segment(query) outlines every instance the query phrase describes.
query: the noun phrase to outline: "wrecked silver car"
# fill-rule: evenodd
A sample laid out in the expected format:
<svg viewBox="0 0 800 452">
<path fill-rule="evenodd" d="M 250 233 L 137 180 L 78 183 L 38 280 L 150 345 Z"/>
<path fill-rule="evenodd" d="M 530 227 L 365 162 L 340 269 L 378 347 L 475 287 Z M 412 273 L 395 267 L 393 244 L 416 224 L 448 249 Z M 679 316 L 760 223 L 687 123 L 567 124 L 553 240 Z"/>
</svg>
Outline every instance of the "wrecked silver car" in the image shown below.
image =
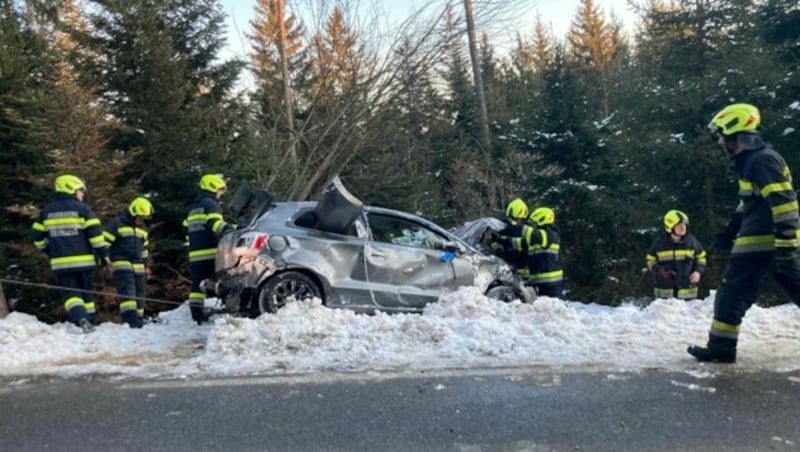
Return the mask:
<svg viewBox="0 0 800 452">
<path fill-rule="evenodd" d="M 234 198 L 235 209 L 240 210 L 254 200 L 260 205 L 247 226 L 226 234 L 218 244 L 215 279 L 203 281 L 202 286 L 210 296 L 217 296 L 223 301 L 225 311 L 253 315 L 276 311 L 288 301 L 313 297 L 320 298 L 326 306 L 361 311 L 416 312 L 446 293 L 464 286 L 478 286 L 487 296 L 507 301 L 515 299 L 532 302 L 536 292 L 525 286 L 512 268 L 499 258 L 486 254 L 439 226 L 416 215 L 385 208 L 365 206 L 347 190 L 336 177 L 323 193 L 319 202 L 275 202 L 264 192 L 253 194 L 244 186 Z"/>
</svg>

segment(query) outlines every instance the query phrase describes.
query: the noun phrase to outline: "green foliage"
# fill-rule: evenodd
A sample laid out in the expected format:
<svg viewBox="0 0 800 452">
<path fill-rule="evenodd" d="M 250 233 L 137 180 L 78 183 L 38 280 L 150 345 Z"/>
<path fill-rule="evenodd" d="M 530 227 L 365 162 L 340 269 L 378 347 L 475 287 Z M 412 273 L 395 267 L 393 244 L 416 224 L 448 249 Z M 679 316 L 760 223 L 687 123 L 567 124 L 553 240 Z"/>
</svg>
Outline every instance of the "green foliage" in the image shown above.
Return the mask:
<svg viewBox="0 0 800 452">
<path fill-rule="evenodd" d="M 94 2 L 90 19 L 92 28 L 85 32 L 73 30 L 78 39 L 98 57 L 87 61 L 86 69 L 101 88 L 104 101 L 118 121 L 118 125 L 111 135 L 111 145 L 125 153 L 137 153 L 127 171 L 128 177 L 141 179 L 140 191 L 152 195 L 156 211 L 156 219 L 162 226 L 154 232 L 154 260 L 165 268 L 180 268 L 185 260 L 183 253 L 161 253 L 159 247 L 170 249 L 183 242 L 183 232 L 180 226 L 186 207 L 193 197 L 199 175 L 206 172 L 224 172 L 232 158 L 241 125 L 241 110 L 236 98 L 230 96 L 242 64 L 236 60 L 218 62 L 219 53 L 225 44 L 223 24 L 224 17 L 217 0 L 160 0 L 103 0 Z"/>
<path fill-rule="evenodd" d="M 47 65 L 46 44 L 42 38 L 28 26 L 23 15 L 14 6 L 15 2 L 2 0 L 0 4 L 0 181 L 5 189 L 0 191 L 0 207 L 4 211 L 0 215 L 0 277 L 48 281 L 48 263 L 33 246 L 28 237 L 33 218 L 38 212 L 33 203 L 46 199 L 48 190 L 36 183 L 47 171 L 47 157 L 44 149 L 30 146 L 33 120 L 40 108 L 39 102 L 45 97 L 38 78 L 32 77 L 31 73 L 40 73 Z M 6 285 L 5 294 L 16 309 L 33 311 L 46 306 L 47 292 Z M 25 300 L 38 300 L 35 307 Z"/>
</svg>

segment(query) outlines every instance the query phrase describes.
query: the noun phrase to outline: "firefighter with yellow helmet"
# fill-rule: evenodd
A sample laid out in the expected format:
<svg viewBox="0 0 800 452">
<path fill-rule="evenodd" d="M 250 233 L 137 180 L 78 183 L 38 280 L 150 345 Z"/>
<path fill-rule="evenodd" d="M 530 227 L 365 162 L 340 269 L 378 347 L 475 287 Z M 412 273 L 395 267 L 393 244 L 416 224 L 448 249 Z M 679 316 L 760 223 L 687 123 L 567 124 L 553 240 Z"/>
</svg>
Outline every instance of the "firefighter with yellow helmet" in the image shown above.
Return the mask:
<svg viewBox="0 0 800 452">
<path fill-rule="evenodd" d="M 500 257 L 520 271 L 522 275 L 527 275 L 527 248 L 525 243 L 522 239 L 523 226 L 525 226 L 528 214 L 528 206 L 521 198 L 515 198 L 507 205 L 505 226 L 503 229 L 492 235 L 489 241 L 489 246 L 493 253 Z"/>
<path fill-rule="evenodd" d="M 665 233 L 658 236 L 651 245 L 646 254 L 646 263 L 648 268 L 653 275 L 654 285 L 654 297 L 659 298 L 697 299 L 698 295 L 698 285 L 705 270 L 707 261 L 706 252 L 695 236 L 688 232 L 689 216 L 681 210 L 671 209 L 663 216 L 663 226 Z"/>
<path fill-rule="evenodd" d="M 32 238 L 36 247 L 48 255 L 57 286 L 62 287 L 63 304 L 70 321 L 88 333 L 94 330 L 94 326 L 97 322 L 92 291 L 92 277 L 96 267 L 96 261 L 108 262 L 108 247 L 104 239 L 101 223 L 91 208 L 83 202 L 87 188 L 83 179 L 71 174 L 65 174 L 57 176 L 54 183 L 55 193 L 51 202 L 44 207 L 32 227 Z"/>
<path fill-rule="evenodd" d="M 224 220 L 221 207 L 219 201 L 226 191 L 227 185 L 222 175 L 218 174 L 205 174 L 200 178 L 199 185 L 200 191 L 191 206 L 189 214 L 183 223 L 188 237 L 189 253 L 189 266 L 192 280 L 189 297 L 189 302 L 192 318 L 196 323 L 201 324 L 209 320 L 203 309 L 205 294 L 199 286 L 202 281 L 213 276 L 215 269 L 215 261 L 217 245 L 221 236 L 234 227 Z"/>
<path fill-rule="evenodd" d="M 757 130 L 761 120 L 760 111 L 754 106 L 743 102 L 727 106 L 714 115 L 709 125 L 715 135 L 716 141 L 730 156 L 738 179 L 739 203 L 730 223 L 718 237 L 713 248 L 730 248 L 730 257 L 716 292 L 713 317 L 706 346 L 689 346 L 687 351 L 699 361 L 732 363 L 736 361 L 738 338 L 743 316 L 756 300 L 760 282 L 767 273 L 771 273 L 774 280 L 790 300 L 800 305 L 800 260 L 798 256 L 798 229 L 800 225 L 797 196 L 793 186 L 791 173 L 783 157 L 762 140 Z"/>
<path fill-rule="evenodd" d="M 135 198 L 126 208 L 119 211 L 111 221 L 105 226 L 104 237 L 110 245 L 110 258 L 112 262 L 113 278 L 118 295 L 119 310 L 122 320 L 132 328 L 139 328 L 143 327 L 144 299 L 146 292 L 146 281 L 149 276 L 150 260 L 147 221 L 151 219 L 154 211 L 152 204 L 147 198 L 139 196 Z"/>
<path fill-rule="evenodd" d="M 549 207 L 542 206 L 534 210 L 529 217 L 530 223 L 524 229 L 523 236 L 528 252 L 528 279 L 540 295 L 559 298 L 563 296 L 564 284 L 564 274 L 562 266 L 559 260 L 560 246 L 560 231 L 556 223 L 555 211 Z"/>
</svg>

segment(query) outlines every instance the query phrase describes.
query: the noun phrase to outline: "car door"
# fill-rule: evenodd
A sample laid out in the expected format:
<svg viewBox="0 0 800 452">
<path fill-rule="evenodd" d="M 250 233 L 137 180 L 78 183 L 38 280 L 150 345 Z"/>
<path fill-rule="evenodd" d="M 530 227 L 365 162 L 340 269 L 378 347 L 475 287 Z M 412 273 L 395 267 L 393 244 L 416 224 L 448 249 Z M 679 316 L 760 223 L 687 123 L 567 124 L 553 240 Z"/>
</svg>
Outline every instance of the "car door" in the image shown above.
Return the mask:
<svg viewBox="0 0 800 452">
<path fill-rule="evenodd" d="M 374 302 L 364 263 L 364 247 L 368 240 L 368 231 L 360 218 L 353 223 L 352 230 L 346 235 L 325 243 L 323 252 L 330 275 L 326 275 L 331 285 L 329 302 L 330 306 L 338 305 L 355 309 L 369 309 L 374 308 Z"/>
<path fill-rule="evenodd" d="M 297 211 L 294 218 L 287 219 L 287 227 L 292 228 L 293 239 L 297 242 L 296 246 L 288 247 L 280 257 L 291 267 L 302 267 L 310 270 L 329 284 L 325 300 L 329 306 L 344 306 L 356 309 L 363 307 L 370 308 L 374 305 L 364 266 L 364 244 L 369 240 L 369 231 L 362 216 L 351 221 L 347 229 L 339 232 L 328 232 L 315 229 L 317 213 L 309 207 Z"/>
<path fill-rule="evenodd" d="M 369 213 L 368 218 L 372 239 L 365 244 L 365 261 L 366 275 L 376 304 L 386 309 L 399 310 L 416 310 L 428 303 L 436 301 L 442 293 L 457 283 L 455 269 L 452 260 L 446 261 L 442 259 L 444 252 L 440 249 L 433 248 L 435 243 L 444 243 L 446 238 L 424 225 L 405 218 L 379 213 Z"/>
</svg>

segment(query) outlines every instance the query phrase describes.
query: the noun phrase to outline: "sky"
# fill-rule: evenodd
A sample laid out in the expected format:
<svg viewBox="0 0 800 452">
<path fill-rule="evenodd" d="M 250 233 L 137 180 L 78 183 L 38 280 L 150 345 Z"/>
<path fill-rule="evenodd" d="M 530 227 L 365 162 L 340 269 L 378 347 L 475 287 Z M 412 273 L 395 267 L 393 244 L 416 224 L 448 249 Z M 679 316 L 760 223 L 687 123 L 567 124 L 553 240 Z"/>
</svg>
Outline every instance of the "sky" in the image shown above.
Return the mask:
<svg viewBox="0 0 800 452">
<path fill-rule="evenodd" d="M 738 363 L 732 365 L 699 363 L 685 352 L 687 345 L 705 343 L 713 309 L 713 297 L 686 302 L 675 299 L 659 299 L 644 307 L 629 305 L 613 307 L 541 297 L 531 304 L 506 303 L 486 298 L 475 287 L 464 287 L 427 306 L 422 314 L 367 315 L 322 307 L 320 300 L 291 303 L 277 313 L 250 319 L 218 314 L 209 325 L 197 326 L 191 321 L 187 304 L 160 314 L 160 323 L 149 323 L 142 329 L 131 329 L 124 325 L 105 322 L 89 335 L 70 323 L 46 324 L 27 314 L 13 312 L 0 321 L 0 379 L 6 384 L 24 384 L 38 377 L 67 378 L 86 376 L 128 379 L 188 379 L 263 375 L 295 377 L 344 374 L 377 375 L 388 372 L 409 375 L 465 369 L 533 369 L 560 372 L 588 371 L 616 375 L 653 369 L 685 373 L 703 390 L 714 390 L 706 382 L 717 374 L 731 370 L 788 372 L 800 369 L 800 309 L 792 304 L 769 308 L 752 307 L 747 313 L 740 336 Z"/>
<path fill-rule="evenodd" d="M 565 36 L 571 22 L 580 4 L 580 0 L 518 0 L 523 4 L 518 25 L 512 32 L 518 31 L 524 35 L 530 34 L 537 11 L 544 22 L 551 24 L 556 37 L 561 38 Z M 245 36 L 249 31 L 249 23 L 253 17 L 256 0 L 221 0 L 224 12 L 227 14 L 228 46 L 227 52 L 232 56 L 245 58 L 249 51 L 249 45 Z M 594 0 L 607 19 L 613 13 L 622 20 L 626 27 L 632 29 L 636 23 L 636 17 L 628 4 L 628 0 Z M 399 18 L 404 18 L 408 13 L 409 4 L 414 5 L 423 5 L 428 0 L 380 0 L 383 8 Z M 514 32 L 510 34 L 507 39 L 513 39 Z M 369 3 L 369 0 L 362 0 L 362 3 Z"/>
</svg>

